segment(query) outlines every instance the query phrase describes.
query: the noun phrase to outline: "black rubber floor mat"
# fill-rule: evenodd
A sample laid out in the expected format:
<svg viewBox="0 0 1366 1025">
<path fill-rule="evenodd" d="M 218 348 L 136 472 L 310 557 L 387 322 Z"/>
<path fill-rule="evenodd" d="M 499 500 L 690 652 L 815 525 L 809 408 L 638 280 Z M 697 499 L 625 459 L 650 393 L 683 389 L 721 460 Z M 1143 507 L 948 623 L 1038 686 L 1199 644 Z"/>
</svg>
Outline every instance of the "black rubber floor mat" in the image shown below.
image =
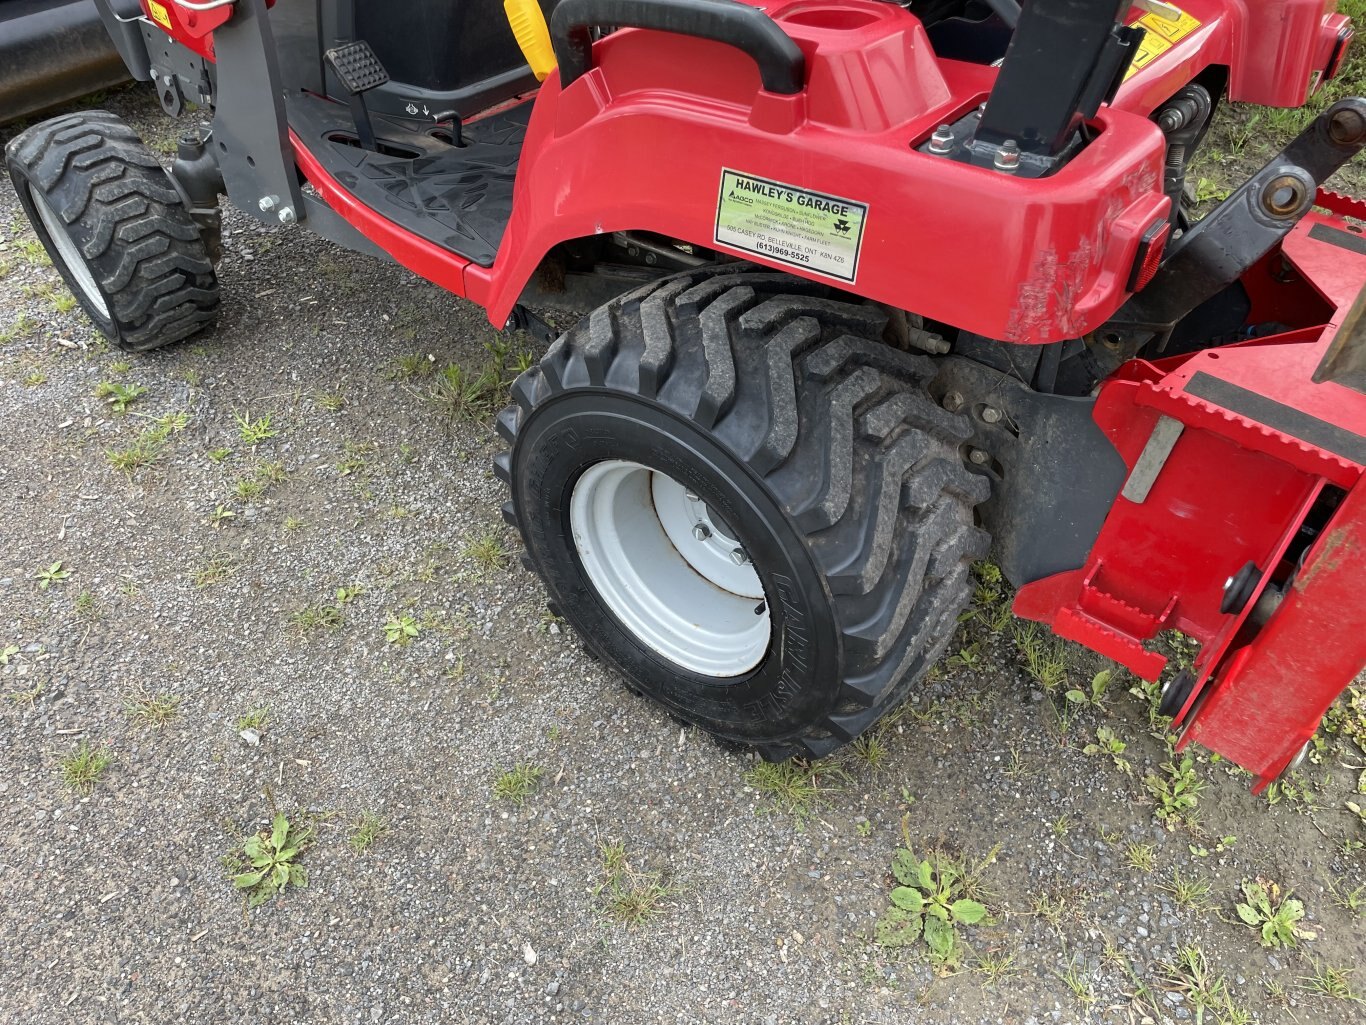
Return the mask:
<svg viewBox="0 0 1366 1025">
<path fill-rule="evenodd" d="M 511 213 L 514 180 L 531 108 L 530 101 L 464 126 L 464 147 L 453 147 L 428 136 L 414 133 L 383 118 L 375 118 L 375 132 L 383 144 L 421 154 L 413 157 L 367 151 L 345 141 L 355 135 L 348 107 L 303 93 L 288 96 L 289 124 L 332 176 L 360 201 L 406 229 L 485 267 L 492 264 Z"/>
</svg>

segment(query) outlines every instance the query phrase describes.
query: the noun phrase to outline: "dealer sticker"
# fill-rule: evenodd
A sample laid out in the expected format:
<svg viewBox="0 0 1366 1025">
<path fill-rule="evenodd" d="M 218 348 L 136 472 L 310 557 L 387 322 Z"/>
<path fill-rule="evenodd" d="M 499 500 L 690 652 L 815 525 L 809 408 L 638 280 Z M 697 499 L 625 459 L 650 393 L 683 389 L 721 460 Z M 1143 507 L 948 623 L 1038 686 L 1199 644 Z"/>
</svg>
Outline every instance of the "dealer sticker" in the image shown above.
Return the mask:
<svg viewBox="0 0 1366 1025">
<path fill-rule="evenodd" d="M 851 283 L 856 279 L 859 255 L 868 208 L 867 204 L 812 191 L 749 174 L 723 169 L 714 235 L 714 242 Z"/>
</svg>

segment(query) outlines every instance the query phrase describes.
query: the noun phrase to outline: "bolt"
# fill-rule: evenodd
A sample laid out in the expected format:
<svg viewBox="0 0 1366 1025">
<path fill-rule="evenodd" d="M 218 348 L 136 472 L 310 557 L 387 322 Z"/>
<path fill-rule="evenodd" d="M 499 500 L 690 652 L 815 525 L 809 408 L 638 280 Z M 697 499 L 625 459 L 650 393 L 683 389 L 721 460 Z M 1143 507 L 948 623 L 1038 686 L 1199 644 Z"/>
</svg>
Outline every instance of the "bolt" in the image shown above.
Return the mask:
<svg viewBox="0 0 1366 1025">
<path fill-rule="evenodd" d="M 991 424 L 999 423 L 1002 418 L 1002 412 L 994 407 L 986 406 L 981 412 L 981 417 L 984 422 Z"/>
<path fill-rule="evenodd" d="M 1007 139 L 999 147 L 995 156 L 994 165 L 998 170 L 1008 173 L 1014 173 L 1019 169 L 1020 153 L 1018 145 L 1014 139 Z"/>
<path fill-rule="evenodd" d="M 1170 106 L 1163 109 L 1158 116 L 1158 125 L 1164 133 L 1171 133 L 1185 126 L 1186 122 L 1186 113 L 1180 106 Z"/>
<path fill-rule="evenodd" d="M 1232 587 L 1234 580 L 1235 579 L 1231 576 L 1227 578 L 1223 587 L 1223 591 L 1226 592 Z"/>
<path fill-rule="evenodd" d="M 964 395 L 956 391 L 949 391 L 944 397 L 942 403 L 945 409 L 955 412 L 961 409 L 965 403 Z"/>
<path fill-rule="evenodd" d="M 705 541 L 711 536 L 711 530 L 704 524 L 699 523 L 694 526 L 691 533 L 698 542 Z"/>
<path fill-rule="evenodd" d="M 268 195 L 260 198 L 258 205 L 259 209 L 263 212 L 269 212 L 275 209 L 279 202 L 279 197 L 274 195 Z"/>
<path fill-rule="evenodd" d="M 747 564 L 751 561 L 743 548 L 736 548 L 731 551 L 730 556 L 732 561 L 738 566 L 742 566 Z"/>
<path fill-rule="evenodd" d="M 980 449 L 975 448 L 970 450 L 969 458 L 972 463 L 979 465 L 984 465 L 989 461 L 989 457 L 988 453 Z"/>
<path fill-rule="evenodd" d="M 929 144 L 929 151 L 936 154 L 945 154 L 951 151 L 955 139 L 952 127 L 947 124 L 941 124 L 932 134 Z"/>
<path fill-rule="evenodd" d="M 286 206 L 280 209 L 278 214 L 278 218 L 281 223 L 286 225 L 295 223 L 297 219 L 295 212 L 291 207 Z"/>
</svg>

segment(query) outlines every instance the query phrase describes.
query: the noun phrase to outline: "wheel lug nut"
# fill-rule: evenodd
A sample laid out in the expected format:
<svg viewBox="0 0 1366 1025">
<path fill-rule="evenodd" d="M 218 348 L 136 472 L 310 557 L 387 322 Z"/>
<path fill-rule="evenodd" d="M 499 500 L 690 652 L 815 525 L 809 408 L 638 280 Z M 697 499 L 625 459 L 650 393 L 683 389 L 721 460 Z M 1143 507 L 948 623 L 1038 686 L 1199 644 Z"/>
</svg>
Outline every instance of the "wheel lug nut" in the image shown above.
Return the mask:
<svg viewBox="0 0 1366 1025">
<path fill-rule="evenodd" d="M 731 558 L 734 563 L 741 566 L 748 564 L 751 560 L 743 548 L 736 548 L 731 551 Z"/>
<path fill-rule="evenodd" d="M 694 526 L 692 531 L 694 538 L 698 541 L 706 541 L 711 535 L 711 530 L 704 524 L 699 523 Z"/>
<path fill-rule="evenodd" d="M 984 450 L 974 448 L 970 451 L 969 456 L 970 461 L 977 465 L 984 465 L 989 461 L 990 457 Z"/>
</svg>

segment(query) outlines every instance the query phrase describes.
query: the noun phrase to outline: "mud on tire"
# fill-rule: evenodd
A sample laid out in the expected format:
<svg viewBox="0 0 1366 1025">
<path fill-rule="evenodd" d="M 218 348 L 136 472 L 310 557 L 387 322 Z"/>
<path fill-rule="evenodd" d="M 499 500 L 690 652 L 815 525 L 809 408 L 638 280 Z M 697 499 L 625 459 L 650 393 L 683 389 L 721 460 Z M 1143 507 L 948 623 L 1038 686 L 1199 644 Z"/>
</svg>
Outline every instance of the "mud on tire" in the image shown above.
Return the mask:
<svg viewBox="0 0 1366 1025">
<path fill-rule="evenodd" d="M 542 577 L 557 611 L 576 629 L 589 649 L 677 716 L 723 738 L 756 746 L 766 758 L 820 757 L 856 737 L 905 697 L 912 684 L 942 655 L 969 596 L 968 567 L 987 552 L 989 537 L 974 525 L 973 506 L 987 498 L 987 481 L 965 470 L 958 451 L 971 432 L 966 418 L 937 406 L 925 390 L 936 369 L 929 358 L 898 351 L 881 342 L 885 316 L 821 284 L 743 265 L 684 272 L 636 291 L 597 310 L 555 343 L 540 363 L 519 378 L 497 426 L 510 447 L 494 464 L 512 492 L 503 514 L 522 532 L 530 566 Z M 570 513 L 576 487 L 592 467 L 611 459 L 665 473 L 738 535 L 764 588 L 759 610 L 770 617 L 769 642 L 758 664 L 731 675 L 695 671 L 642 640 L 585 571 L 583 529 L 576 534 Z"/>
</svg>

